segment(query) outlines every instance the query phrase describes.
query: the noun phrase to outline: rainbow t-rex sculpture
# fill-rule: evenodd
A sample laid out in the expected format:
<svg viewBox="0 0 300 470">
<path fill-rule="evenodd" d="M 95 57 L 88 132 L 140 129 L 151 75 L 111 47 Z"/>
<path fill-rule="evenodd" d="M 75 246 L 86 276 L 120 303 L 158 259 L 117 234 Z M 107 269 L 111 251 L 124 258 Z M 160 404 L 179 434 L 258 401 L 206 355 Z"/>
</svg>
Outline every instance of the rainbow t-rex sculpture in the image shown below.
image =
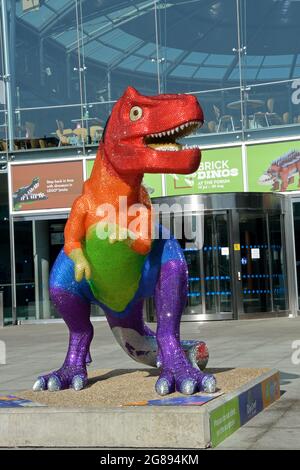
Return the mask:
<svg viewBox="0 0 300 470">
<path fill-rule="evenodd" d="M 191 341 L 180 341 L 179 331 L 181 315 L 186 303 L 188 271 L 184 256 L 177 240 L 160 227 L 160 238 L 153 239 L 153 216 L 149 196 L 141 183 L 144 173 L 192 173 L 198 168 L 201 155 L 199 149 L 185 148 L 176 143 L 176 138 L 186 135 L 203 123 L 203 113 L 195 97 L 182 94 L 164 94 L 152 97 L 140 95 L 133 87 L 129 87 L 115 105 L 106 126 L 98 151 L 91 177 L 85 182 L 82 195 L 75 200 L 65 231 L 65 244 L 53 267 L 50 278 L 50 293 L 52 301 L 65 321 L 70 331 L 69 347 L 65 361 L 59 370 L 38 377 L 33 389 L 55 391 L 71 387 L 80 391 L 87 383 L 86 364 L 91 361 L 89 349 L 93 336 L 93 327 L 90 321 L 90 307 L 93 302 L 102 307 L 116 339 L 129 356 L 137 361 L 162 369 L 156 384 L 156 390 L 161 396 L 177 390 L 189 395 L 201 390 L 209 392 L 215 391 L 216 383 L 214 376 L 204 374 L 197 366 L 197 359 L 205 366 L 208 358 L 206 346 L 203 342 Z M 156 334 L 145 325 L 143 319 L 143 299 L 154 296 L 157 318 L 157 330 Z M 113 223 L 105 213 L 112 206 L 119 218 L 125 217 L 125 222 Z M 131 210 L 133 206 L 140 213 L 139 227 L 134 227 L 137 211 L 133 217 Z"/>
</svg>

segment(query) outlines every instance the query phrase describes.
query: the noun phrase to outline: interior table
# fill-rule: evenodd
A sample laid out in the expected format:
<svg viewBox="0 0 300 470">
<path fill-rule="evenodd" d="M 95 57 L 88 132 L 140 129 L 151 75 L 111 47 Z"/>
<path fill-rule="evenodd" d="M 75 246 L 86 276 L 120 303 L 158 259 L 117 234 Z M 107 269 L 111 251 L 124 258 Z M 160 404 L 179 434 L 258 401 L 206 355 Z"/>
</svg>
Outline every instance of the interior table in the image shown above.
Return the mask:
<svg viewBox="0 0 300 470">
<path fill-rule="evenodd" d="M 228 103 L 227 106 L 230 109 L 237 110 L 241 108 L 242 103 L 244 103 L 246 108 L 253 110 L 258 109 L 263 107 L 265 103 L 264 102 L 263 100 L 255 99 L 248 99 L 243 101 L 239 100 Z"/>
</svg>

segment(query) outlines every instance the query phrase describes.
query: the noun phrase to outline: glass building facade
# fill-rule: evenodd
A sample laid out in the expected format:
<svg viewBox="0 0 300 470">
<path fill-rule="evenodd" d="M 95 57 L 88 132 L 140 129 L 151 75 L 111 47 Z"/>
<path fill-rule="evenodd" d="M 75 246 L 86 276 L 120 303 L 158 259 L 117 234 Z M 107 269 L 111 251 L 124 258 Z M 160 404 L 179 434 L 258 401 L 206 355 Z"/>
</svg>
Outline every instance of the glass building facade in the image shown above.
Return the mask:
<svg viewBox="0 0 300 470">
<path fill-rule="evenodd" d="M 6 27 L 2 22 L 0 74 L 0 150 L 5 154 L 10 150 L 19 152 L 69 146 L 85 147 L 97 142 L 112 105 L 129 83 L 145 94 L 183 92 L 196 94 L 205 111 L 206 122 L 200 133 L 209 142 L 220 142 L 230 139 L 257 139 L 263 132 L 279 136 L 284 126 L 286 134 L 299 133 L 300 119 L 300 74 L 299 25 L 300 3 L 292 0 L 215 0 L 167 1 L 51 0 L 9 0 L 4 3 L 7 16 Z M 87 128 L 88 132 L 73 134 L 72 130 Z M 8 81 L 11 96 L 7 100 L 5 89 Z M 12 110 L 7 112 L 8 103 Z"/>
<path fill-rule="evenodd" d="M 171 93 L 191 93 L 198 97 L 205 114 L 205 125 L 191 137 L 207 149 L 240 145 L 241 155 L 235 158 L 244 164 L 245 146 L 264 141 L 271 143 L 298 139 L 300 134 L 300 58 L 299 31 L 300 2 L 295 0 L 181 0 L 159 1 L 87 0 L 0 0 L 0 229 L 1 237 L 0 284 L 4 293 L 5 317 L 10 320 L 12 299 L 11 289 L 14 284 L 15 310 L 13 318 L 44 318 L 54 315 L 42 286 L 37 287 L 37 277 L 44 275 L 43 282 L 47 282 L 47 273 L 37 257 L 40 240 L 49 240 L 46 256 L 50 266 L 57 252 L 65 220 L 63 214 L 56 213 L 50 217 L 21 217 L 10 220 L 8 198 L 8 169 L 11 162 L 94 157 L 107 118 L 113 105 L 129 84 L 144 94 Z M 251 178 L 243 166 L 241 187 L 233 190 L 246 191 L 251 185 Z M 215 227 L 218 219 L 212 218 Z"/>
</svg>

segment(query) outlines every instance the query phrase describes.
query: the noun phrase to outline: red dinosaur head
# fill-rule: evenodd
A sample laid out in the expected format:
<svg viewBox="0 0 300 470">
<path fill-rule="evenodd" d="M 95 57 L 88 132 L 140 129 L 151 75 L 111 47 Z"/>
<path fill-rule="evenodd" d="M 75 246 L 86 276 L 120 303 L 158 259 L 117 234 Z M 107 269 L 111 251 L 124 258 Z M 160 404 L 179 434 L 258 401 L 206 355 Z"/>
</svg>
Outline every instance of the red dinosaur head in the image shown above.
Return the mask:
<svg viewBox="0 0 300 470">
<path fill-rule="evenodd" d="M 189 134 L 204 123 L 203 112 L 196 98 L 192 95 L 180 94 L 163 94 L 155 96 L 144 96 L 140 94 L 132 87 L 128 87 L 123 95 L 114 106 L 109 120 L 106 127 L 105 134 L 101 147 L 110 163 L 119 174 L 169 173 L 189 174 L 195 172 L 200 163 L 201 155 L 199 148 L 189 148 L 178 144 L 176 140 Z"/>
</svg>

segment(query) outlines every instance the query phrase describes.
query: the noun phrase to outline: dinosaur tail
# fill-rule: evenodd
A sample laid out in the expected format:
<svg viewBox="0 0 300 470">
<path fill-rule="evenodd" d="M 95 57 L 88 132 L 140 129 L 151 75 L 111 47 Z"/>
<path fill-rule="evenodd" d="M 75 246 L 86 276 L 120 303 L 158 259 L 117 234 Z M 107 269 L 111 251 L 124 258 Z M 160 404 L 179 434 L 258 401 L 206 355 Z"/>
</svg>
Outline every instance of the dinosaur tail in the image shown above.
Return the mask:
<svg viewBox="0 0 300 470">
<path fill-rule="evenodd" d="M 143 330 L 138 331 L 129 327 L 115 326 L 111 326 L 112 331 L 117 341 L 124 351 L 133 359 L 138 362 L 154 367 L 160 367 L 161 361 L 159 350 L 155 334 L 147 325 L 143 324 Z M 208 362 L 209 356 L 208 349 L 206 343 L 202 341 L 192 340 L 182 340 L 181 345 L 192 365 L 200 370 L 204 370 Z"/>
</svg>

